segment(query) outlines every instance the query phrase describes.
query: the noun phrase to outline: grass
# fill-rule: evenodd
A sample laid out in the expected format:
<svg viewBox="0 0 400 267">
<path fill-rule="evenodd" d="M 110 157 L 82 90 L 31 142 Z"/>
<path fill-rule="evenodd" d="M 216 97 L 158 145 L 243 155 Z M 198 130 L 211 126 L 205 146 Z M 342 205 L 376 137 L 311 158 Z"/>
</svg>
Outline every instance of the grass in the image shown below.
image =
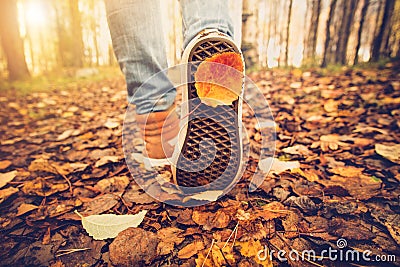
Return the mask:
<svg viewBox="0 0 400 267">
<path fill-rule="evenodd" d="M 24 81 L 14 81 L 0 80 L 0 94 L 7 94 L 11 92 L 17 93 L 22 95 L 27 94 L 34 92 L 44 92 L 53 89 L 62 89 L 74 87 L 78 87 L 84 86 L 91 83 L 100 81 L 115 77 L 121 77 L 122 74 L 118 67 L 98 67 L 98 73 L 93 75 L 85 77 L 76 77 L 75 70 L 67 69 L 60 70 L 49 73 L 45 75 L 36 76 Z"/>
</svg>

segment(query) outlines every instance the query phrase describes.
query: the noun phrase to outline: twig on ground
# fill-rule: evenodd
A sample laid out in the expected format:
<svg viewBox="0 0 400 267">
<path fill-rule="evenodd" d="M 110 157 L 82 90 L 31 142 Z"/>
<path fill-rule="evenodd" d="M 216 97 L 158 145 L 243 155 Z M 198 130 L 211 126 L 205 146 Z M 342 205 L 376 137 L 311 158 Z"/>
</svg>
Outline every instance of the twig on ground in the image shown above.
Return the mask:
<svg viewBox="0 0 400 267">
<path fill-rule="evenodd" d="M 58 257 L 65 255 L 66 255 L 77 252 L 89 250 L 92 248 L 76 248 L 78 249 L 74 249 L 58 250 L 58 251 L 55 256 Z"/>
<path fill-rule="evenodd" d="M 214 245 L 215 240 L 213 239 L 209 250 L 208 251 L 206 256 L 203 262 L 201 267 L 204 267 L 204 265 L 212 249 Z"/>
</svg>

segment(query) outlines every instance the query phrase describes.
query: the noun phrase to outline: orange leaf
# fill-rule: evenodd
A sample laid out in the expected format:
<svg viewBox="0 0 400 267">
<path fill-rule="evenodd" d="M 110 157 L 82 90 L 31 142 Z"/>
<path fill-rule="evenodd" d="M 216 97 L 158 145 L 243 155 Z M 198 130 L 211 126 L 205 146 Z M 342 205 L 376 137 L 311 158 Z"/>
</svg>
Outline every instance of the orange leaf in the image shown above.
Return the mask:
<svg viewBox="0 0 400 267">
<path fill-rule="evenodd" d="M 226 52 L 224 53 L 216 54 L 202 62 L 199 66 L 195 74 L 195 85 L 199 98 L 206 104 L 215 107 L 218 105 L 230 105 L 234 101 L 238 99 L 242 89 L 244 64 L 240 54 L 233 52 Z"/>
</svg>

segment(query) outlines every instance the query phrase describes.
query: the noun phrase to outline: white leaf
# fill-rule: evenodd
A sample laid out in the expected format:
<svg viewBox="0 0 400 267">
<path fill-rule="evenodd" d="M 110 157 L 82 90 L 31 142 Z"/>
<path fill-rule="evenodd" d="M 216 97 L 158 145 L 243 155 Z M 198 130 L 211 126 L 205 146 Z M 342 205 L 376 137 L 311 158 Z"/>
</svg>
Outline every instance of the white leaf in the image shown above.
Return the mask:
<svg viewBox="0 0 400 267">
<path fill-rule="evenodd" d="M 219 198 L 218 197 L 222 195 L 223 193 L 223 191 L 219 190 L 211 190 L 209 191 L 205 191 L 188 197 L 183 200 L 185 203 L 185 199 L 189 199 L 188 198 L 196 200 L 200 200 L 215 201 Z"/>
<path fill-rule="evenodd" d="M 86 217 L 82 216 L 79 212 L 75 211 L 81 218 L 83 227 L 87 232 L 91 236 L 96 240 L 103 240 L 109 238 L 115 238 L 119 233 L 128 228 L 133 227 L 137 227 L 143 220 L 148 210 L 143 210 L 138 213 L 134 215 L 117 215 L 113 214 L 91 215 Z"/>
<path fill-rule="evenodd" d="M 291 170 L 296 168 L 300 168 L 300 163 L 297 161 L 281 161 L 275 158 L 270 157 L 268 158 L 262 159 L 259 163 L 259 168 L 264 172 L 276 173 L 277 174 L 281 173 L 286 170 Z"/>
<path fill-rule="evenodd" d="M 106 128 L 111 129 L 116 128 L 120 126 L 120 123 L 116 121 L 112 120 L 107 120 L 105 124 L 104 125 Z"/>
<path fill-rule="evenodd" d="M 390 145 L 377 144 L 376 143 L 375 148 L 376 153 L 395 163 L 400 164 L 400 144 Z"/>
<path fill-rule="evenodd" d="M 0 188 L 4 187 L 4 186 L 15 178 L 18 173 L 18 171 L 16 170 L 13 171 L 5 173 L 0 173 Z"/>
</svg>

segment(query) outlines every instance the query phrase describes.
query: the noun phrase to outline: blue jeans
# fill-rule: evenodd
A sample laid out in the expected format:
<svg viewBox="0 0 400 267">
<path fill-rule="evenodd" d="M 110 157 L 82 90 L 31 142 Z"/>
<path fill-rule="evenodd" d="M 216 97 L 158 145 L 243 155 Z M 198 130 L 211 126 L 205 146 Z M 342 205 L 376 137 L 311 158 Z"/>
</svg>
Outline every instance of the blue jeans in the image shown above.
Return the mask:
<svg viewBox="0 0 400 267">
<path fill-rule="evenodd" d="M 141 114 L 166 110 L 173 104 L 176 94 L 176 90 L 164 72 L 158 73 L 168 68 L 164 36 L 162 30 L 160 0 L 105 0 L 107 15 L 114 51 L 126 80 L 129 102 L 136 105 L 136 113 Z M 233 26 L 228 11 L 228 5 L 227 0 L 180 0 L 183 20 L 184 48 L 200 32 L 205 29 L 217 29 L 233 38 Z M 159 73 L 155 78 L 148 80 L 152 75 Z"/>
</svg>

